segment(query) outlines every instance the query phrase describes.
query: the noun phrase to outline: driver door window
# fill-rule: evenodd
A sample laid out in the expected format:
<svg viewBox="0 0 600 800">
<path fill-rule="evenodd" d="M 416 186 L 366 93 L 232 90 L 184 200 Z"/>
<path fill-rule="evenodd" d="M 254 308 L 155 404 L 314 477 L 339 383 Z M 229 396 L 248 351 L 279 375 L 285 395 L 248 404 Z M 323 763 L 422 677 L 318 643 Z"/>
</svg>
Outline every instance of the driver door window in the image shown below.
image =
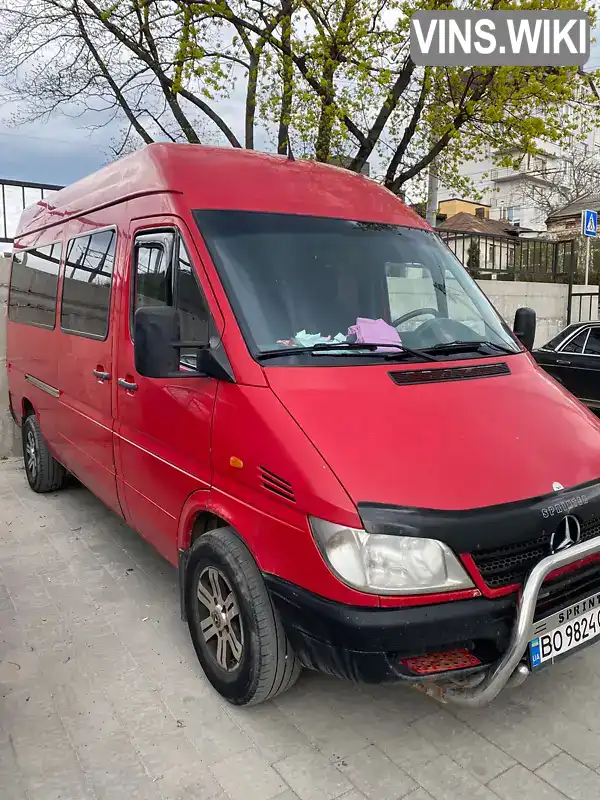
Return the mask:
<svg viewBox="0 0 600 800">
<path fill-rule="evenodd" d="M 173 231 L 138 236 L 135 245 L 133 315 L 139 307 L 150 306 L 173 306 L 179 310 L 180 314 L 182 341 L 208 345 L 211 327 L 211 318 L 207 303 L 196 278 L 189 255 L 181 237 Z M 196 369 L 196 350 L 181 350 L 181 369 Z"/>
</svg>

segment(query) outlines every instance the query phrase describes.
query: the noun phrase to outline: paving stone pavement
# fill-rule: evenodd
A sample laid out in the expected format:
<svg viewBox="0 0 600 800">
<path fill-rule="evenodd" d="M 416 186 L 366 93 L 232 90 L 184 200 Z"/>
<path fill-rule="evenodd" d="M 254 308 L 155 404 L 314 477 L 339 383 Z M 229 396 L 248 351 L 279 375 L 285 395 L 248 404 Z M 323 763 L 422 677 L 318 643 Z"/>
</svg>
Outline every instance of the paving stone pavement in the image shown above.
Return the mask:
<svg viewBox="0 0 600 800">
<path fill-rule="evenodd" d="M 442 706 L 406 687 L 362 687 L 306 671 L 292 691 L 256 708 L 238 709 L 221 700 L 204 679 L 179 614 L 176 571 L 85 489 L 77 485 L 44 497 L 30 492 L 19 460 L 0 461 L 0 800 L 338 800 L 521 800 L 524 796 L 542 800 L 593 800 L 600 797 L 600 700 L 600 645 L 590 648 L 504 694 L 487 710 L 467 711 Z"/>
</svg>

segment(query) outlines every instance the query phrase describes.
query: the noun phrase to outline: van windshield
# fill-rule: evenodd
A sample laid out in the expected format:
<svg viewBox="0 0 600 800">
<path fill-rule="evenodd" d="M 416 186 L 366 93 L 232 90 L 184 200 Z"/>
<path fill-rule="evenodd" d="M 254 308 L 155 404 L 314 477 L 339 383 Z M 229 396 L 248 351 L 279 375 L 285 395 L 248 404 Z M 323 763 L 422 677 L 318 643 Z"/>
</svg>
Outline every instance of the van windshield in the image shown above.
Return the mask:
<svg viewBox="0 0 600 800">
<path fill-rule="evenodd" d="M 452 353 L 452 359 L 468 358 L 520 352 L 520 346 L 474 281 L 470 278 L 451 251 L 432 232 L 395 225 L 295 215 L 239 211 L 194 211 L 194 215 L 217 269 L 247 343 L 256 358 L 288 359 L 302 353 L 301 364 L 314 355 L 323 355 L 343 361 L 363 356 L 370 360 L 411 349 L 413 359 L 426 361 L 424 353 Z M 358 343 L 388 345 L 384 347 L 358 348 Z"/>
</svg>

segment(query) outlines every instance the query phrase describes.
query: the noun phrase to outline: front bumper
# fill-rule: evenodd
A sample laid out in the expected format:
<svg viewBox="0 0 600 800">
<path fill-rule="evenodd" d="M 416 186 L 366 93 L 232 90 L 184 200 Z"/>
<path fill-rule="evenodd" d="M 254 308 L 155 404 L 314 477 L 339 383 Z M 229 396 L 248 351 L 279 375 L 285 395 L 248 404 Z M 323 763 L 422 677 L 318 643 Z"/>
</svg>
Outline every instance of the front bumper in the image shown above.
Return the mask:
<svg viewBox="0 0 600 800">
<path fill-rule="evenodd" d="M 303 666 L 356 681 L 375 683 L 398 681 L 422 682 L 426 691 L 445 701 L 472 707 L 487 705 L 507 684 L 519 684 L 529 675 L 527 655 L 539 593 L 545 579 L 554 571 L 600 553 L 600 536 L 542 559 L 529 574 L 519 600 L 513 595 L 496 599 L 478 598 L 428 606 L 393 608 L 369 608 L 351 607 L 323 599 L 273 576 L 265 576 L 272 599 L 281 617 L 290 642 Z M 431 676 L 424 680 L 413 674 L 402 663 L 402 659 L 464 647 L 481 659 L 482 667 Z"/>
<path fill-rule="evenodd" d="M 424 606 L 393 608 L 354 607 L 327 600 L 274 576 L 265 575 L 265 580 L 292 646 L 305 667 L 359 682 L 380 683 L 419 679 L 401 664 L 402 659 L 463 646 L 476 653 L 484 664 L 494 663 L 508 647 L 517 599 L 513 596 L 492 600 L 481 598 Z"/>
</svg>

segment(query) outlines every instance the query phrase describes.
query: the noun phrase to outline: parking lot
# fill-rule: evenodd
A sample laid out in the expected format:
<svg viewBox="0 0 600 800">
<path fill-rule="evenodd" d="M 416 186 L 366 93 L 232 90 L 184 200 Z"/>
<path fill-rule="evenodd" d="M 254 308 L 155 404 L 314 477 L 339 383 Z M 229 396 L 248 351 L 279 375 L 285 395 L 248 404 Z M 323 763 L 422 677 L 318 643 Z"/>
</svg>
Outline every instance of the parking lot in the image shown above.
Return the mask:
<svg viewBox="0 0 600 800">
<path fill-rule="evenodd" d="M 260 707 L 234 709 L 219 698 L 204 679 L 180 617 L 176 571 L 82 487 L 76 485 L 60 493 L 38 497 L 28 489 L 19 460 L 0 461 L 0 795 L 3 800 L 157 799 L 216 800 L 328 800 L 395 799 L 426 800 L 483 800 L 523 798 L 589 800 L 600 795 L 600 645 L 592 647 L 501 696 L 490 709 L 467 711 L 444 707 L 406 687 L 360 687 L 322 675 L 305 673 L 290 692 Z"/>
</svg>

